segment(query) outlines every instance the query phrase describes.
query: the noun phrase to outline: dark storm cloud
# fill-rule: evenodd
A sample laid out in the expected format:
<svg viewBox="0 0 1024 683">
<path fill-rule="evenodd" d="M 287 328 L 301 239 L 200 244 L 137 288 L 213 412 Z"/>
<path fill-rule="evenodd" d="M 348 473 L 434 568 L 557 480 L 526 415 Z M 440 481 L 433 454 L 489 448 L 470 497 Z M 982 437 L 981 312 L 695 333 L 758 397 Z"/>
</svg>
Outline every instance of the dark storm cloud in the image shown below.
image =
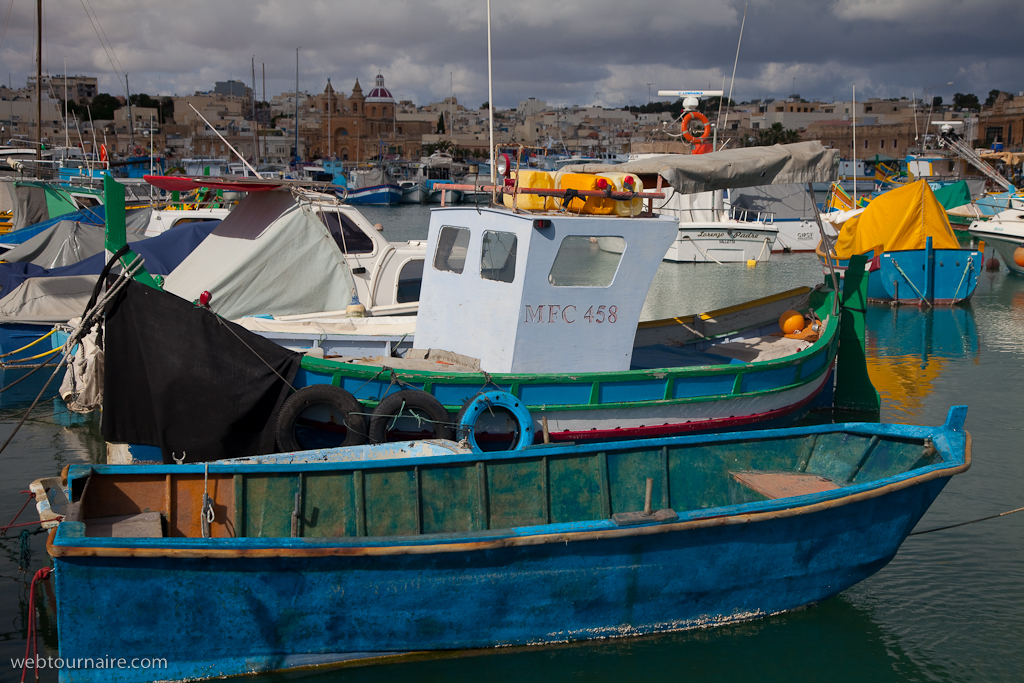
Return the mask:
<svg viewBox="0 0 1024 683">
<path fill-rule="evenodd" d="M 380 71 L 394 95 L 427 104 L 454 92 L 461 102 L 474 107 L 487 99 L 486 4 L 483 0 L 380 0 L 370 3 L 289 0 L 141 2 L 125 0 L 90 0 L 105 34 L 113 46 L 119 68 L 113 69 L 80 0 L 44 0 L 44 60 L 48 73 L 62 73 L 65 57 L 70 73 L 97 74 L 101 91 L 124 93 L 117 72 L 129 71 L 133 93 L 183 94 L 212 89 L 215 80 L 252 80 L 250 59 L 255 56 L 258 85 L 265 64 L 270 95 L 295 88 L 295 47 L 300 47 L 300 89 L 320 92 L 330 77 L 338 90 L 348 91 L 357 77 L 366 89 Z M 860 97 L 908 95 L 941 83 L 935 92 L 948 98 L 957 91 L 985 94 L 991 89 L 1024 90 L 1020 70 L 1024 4 L 1018 0 L 851 0 L 831 3 L 808 0 L 752 0 L 749 4 L 734 93 L 735 100 L 787 96 L 794 87 L 806 98 L 846 98 L 855 82 Z M 646 102 L 648 89 L 719 87 L 731 73 L 744 4 L 691 0 L 523 0 L 492 4 L 495 102 L 508 107 L 530 96 L 557 104 L 602 102 L 610 106 Z M 17 87 L 33 72 L 34 3 L 14 3 L 0 58 Z"/>
</svg>

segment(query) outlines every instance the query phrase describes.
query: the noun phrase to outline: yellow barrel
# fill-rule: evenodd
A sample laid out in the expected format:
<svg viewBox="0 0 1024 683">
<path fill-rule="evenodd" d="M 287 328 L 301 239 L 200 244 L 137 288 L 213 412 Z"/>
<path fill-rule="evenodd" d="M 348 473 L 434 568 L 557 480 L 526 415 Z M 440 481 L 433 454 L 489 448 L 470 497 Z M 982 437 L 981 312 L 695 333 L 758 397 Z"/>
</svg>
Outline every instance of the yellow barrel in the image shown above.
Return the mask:
<svg viewBox="0 0 1024 683">
<path fill-rule="evenodd" d="M 613 184 L 614 191 L 628 191 L 643 192 L 643 187 L 642 181 L 634 174 L 616 172 L 602 173 L 598 175 L 607 179 Z M 643 200 L 638 197 L 630 201 L 615 201 L 613 213 L 622 216 L 636 216 L 643 212 Z M 629 179 L 630 183 L 624 182 Z"/>
<path fill-rule="evenodd" d="M 554 179 L 550 173 L 542 171 L 522 169 L 510 175 L 514 178 L 518 177 L 518 185 L 522 188 L 555 189 Z M 533 211 L 540 211 L 550 207 L 550 197 L 532 194 L 519 194 L 516 200 L 516 205 L 519 209 Z M 513 208 L 513 196 L 507 194 L 502 196 L 504 205 Z"/>
<path fill-rule="evenodd" d="M 573 198 L 567 209 L 569 212 L 600 215 L 607 215 L 613 213 L 615 201 L 604 197 Z M 559 179 L 558 189 L 599 190 L 598 183 L 598 176 L 590 174 L 576 173 L 564 173 Z"/>
</svg>

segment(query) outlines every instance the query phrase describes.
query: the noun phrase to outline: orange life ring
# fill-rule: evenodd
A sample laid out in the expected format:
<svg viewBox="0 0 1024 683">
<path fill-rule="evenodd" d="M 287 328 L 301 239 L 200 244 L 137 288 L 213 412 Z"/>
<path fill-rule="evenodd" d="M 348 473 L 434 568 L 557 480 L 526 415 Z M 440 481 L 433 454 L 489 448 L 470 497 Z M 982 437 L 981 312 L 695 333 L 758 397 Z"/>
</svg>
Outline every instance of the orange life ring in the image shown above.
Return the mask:
<svg viewBox="0 0 1024 683">
<path fill-rule="evenodd" d="M 684 138 L 691 143 L 697 140 L 703 140 L 709 137 L 710 129 L 708 118 L 700 112 L 695 111 L 691 111 L 684 116 L 682 120 L 681 127 Z M 695 136 L 690 132 L 689 127 L 690 121 L 695 118 L 703 123 L 703 133 L 699 136 Z"/>
</svg>

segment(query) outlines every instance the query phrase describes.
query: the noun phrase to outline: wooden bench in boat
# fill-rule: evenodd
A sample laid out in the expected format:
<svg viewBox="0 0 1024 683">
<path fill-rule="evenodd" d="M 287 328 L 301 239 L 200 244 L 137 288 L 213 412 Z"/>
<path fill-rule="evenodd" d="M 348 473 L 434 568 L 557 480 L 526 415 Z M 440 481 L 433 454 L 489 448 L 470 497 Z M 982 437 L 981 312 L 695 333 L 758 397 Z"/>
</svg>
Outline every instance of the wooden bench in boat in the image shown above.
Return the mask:
<svg viewBox="0 0 1024 683">
<path fill-rule="evenodd" d="M 730 472 L 731 476 L 739 483 L 771 499 L 776 499 L 822 492 L 838 489 L 839 485 L 828 479 L 814 474 L 785 472 Z"/>
<path fill-rule="evenodd" d="M 135 514 L 89 519 L 85 520 L 86 530 L 84 534 L 88 537 L 142 538 L 164 538 L 162 516 L 160 512 L 144 512 Z"/>
</svg>

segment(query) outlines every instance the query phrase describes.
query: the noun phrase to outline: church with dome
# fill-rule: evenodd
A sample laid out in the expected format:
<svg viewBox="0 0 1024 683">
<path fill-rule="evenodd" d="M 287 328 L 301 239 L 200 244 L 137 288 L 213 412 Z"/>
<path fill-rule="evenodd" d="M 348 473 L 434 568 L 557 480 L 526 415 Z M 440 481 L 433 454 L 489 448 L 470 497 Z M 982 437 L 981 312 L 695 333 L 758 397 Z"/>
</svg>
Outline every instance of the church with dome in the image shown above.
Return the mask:
<svg viewBox="0 0 1024 683">
<path fill-rule="evenodd" d="M 433 132 L 429 124 L 414 122 L 399 123 L 397 113 L 398 103 L 385 84 L 384 75 L 378 74 L 372 89 L 365 95 L 357 78 L 349 98 L 335 92 L 329 78 L 324 92 L 314 98 L 314 105 L 320 115 L 321 138 L 312 151 L 319 157 L 349 162 L 361 162 L 377 158 L 380 154 L 409 157 L 418 154 L 421 135 Z"/>
</svg>

